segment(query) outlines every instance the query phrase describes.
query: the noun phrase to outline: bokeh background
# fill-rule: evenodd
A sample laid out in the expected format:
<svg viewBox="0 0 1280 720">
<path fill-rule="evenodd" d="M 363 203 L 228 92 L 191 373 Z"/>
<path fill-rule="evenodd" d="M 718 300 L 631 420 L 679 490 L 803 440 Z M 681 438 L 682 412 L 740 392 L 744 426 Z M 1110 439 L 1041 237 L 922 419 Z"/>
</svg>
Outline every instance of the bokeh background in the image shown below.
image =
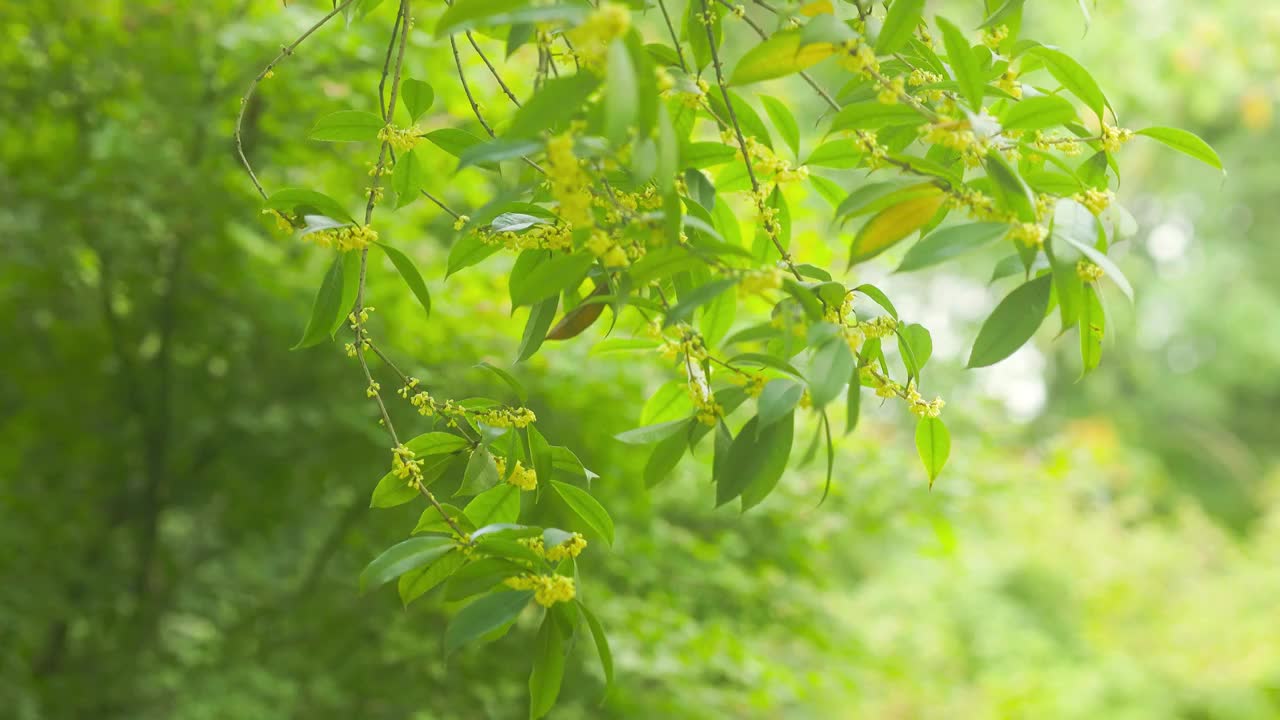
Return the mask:
<svg viewBox="0 0 1280 720">
<path fill-rule="evenodd" d="M 1137 140 L 1123 151 L 1122 198 L 1142 230 L 1115 251 L 1139 291 L 1135 306 L 1109 292 L 1110 335 L 1101 369 L 1079 383 L 1074 338 L 1044 335 L 1004 363 L 980 372 L 961 370 L 961 356 L 1003 288 L 986 285 L 995 254 L 915 277 L 889 276 L 893 258 L 858 271 L 889 289 L 904 314 L 934 329 L 932 389 L 946 394 L 955 445 L 944 479 L 929 493 L 898 407 L 865 407 L 859 432 L 839 445 L 834 490 L 820 508 L 821 469 L 792 469 L 770 500 L 746 515 L 713 507 L 707 469 L 690 460 L 652 493 L 642 487 L 643 452 L 609 438 L 637 424 L 645 399 L 668 378 L 660 361 L 589 352 L 595 336 L 546 348 L 517 371 L 550 438 L 570 445 L 601 478 L 595 488 L 619 524 L 616 548 L 588 550 L 582 591 L 610 630 L 620 681 L 606 702 L 590 646 L 574 651 L 556 718 L 1164 718 L 1239 720 L 1280 717 L 1280 243 L 1280 134 L 1273 117 L 1280 91 L 1280 8 L 1254 0 L 1100 0 L 1088 32 L 1075 2 L 1029 1 L 1026 34 L 1067 48 L 1097 74 L 1126 126 L 1175 125 L 1195 130 L 1219 149 L 1230 175 Z M 234 159 L 230 137 L 240 93 L 260 67 L 329 3 L 257 0 L 29 2 L 0 5 L 0 328 L 0 718 L 523 718 L 530 631 L 443 661 L 438 637 L 453 608 L 430 596 L 404 611 L 392 590 L 357 594 L 359 568 L 413 526 L 413 509 L 367 510 L 386 450 L 357 373 L 337 346 L 290 353 L 325 260 L 272 231 Z M 499 259 L 444 281 L 451 220 L 421 202 L 383 222 L 389 237 L 419 260 L 437 302 L 428 320 L 381 268 L 373 269 L 377 332 L 417 374 L 458 397 L 493 389 L 475 362 L 511 363 L 523 319 L 509 318 Z M 303 185 L 358 198 L 367 180 L 361 151 L 304 139 L 315 116 L 340 107 L 371 107 L 391 3 L 362 24 L 327 28 L 269 80 L 247 114 L 247 147 L 269 186 Z M 410 45 L 409 73 L 434 83 L 439 97 L 430 125 L 469 124 L 447 53 L 420 32 Z M 829 209 L 815 196 L 798 217 L 806 260 L 841 262 L 848 236 L 827 228 Z M 452 161 L 441 153 L 432 173 L 454 207 L 478 207 L 490 190 L 479 172 L 451 177 Z M 798 115 L 821 112 L 784 81 L 768 90 L 791 98 Z M 486 105 L 501 107 L 495 86 L 475 74 Z M 729 23 L 730 58 L 751 37 Z M 948 3 L 945 11 L 972 22 L 978 10 Z M 418 10 L 424 28 L 440 9 Z"/>
</svg>

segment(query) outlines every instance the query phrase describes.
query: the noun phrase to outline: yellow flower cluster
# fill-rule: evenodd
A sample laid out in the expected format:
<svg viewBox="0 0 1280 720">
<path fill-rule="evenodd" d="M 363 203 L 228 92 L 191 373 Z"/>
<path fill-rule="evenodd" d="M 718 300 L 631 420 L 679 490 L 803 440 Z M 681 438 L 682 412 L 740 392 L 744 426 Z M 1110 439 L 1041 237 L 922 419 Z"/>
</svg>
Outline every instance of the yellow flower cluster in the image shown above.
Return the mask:
<svg viewBox="0 0 1280 720">
<path fill-rule="evenodd" d="M 1100 191 L 1092 188 L 1073 196 L 1076 201 L 1083 205 L 1094 215 L 1098 215 L 1105 211 L 1114 200 L 1114 193 L 1109 190 Z"/>
<path fill-rule="evenodd" d="M 982 43 L 992 50 L 996 50 L 1009 36 L 1009 29 L 1006 25 L 1002 24 L 991 28 L 986 29 L 982 34 Z"/>
<path fill-rule="evenodd" d="M 872 339 L 888 337 L 893 335 L 898 325 L 897 321 L 892 317 L 887 315 L 874 318 L 871 320 L 859 322 L 857 327 L 864 337 Z"/>
<path fill-rule="evenodd" d="M 548 139 L 547 145 L 547 166 L 548 180 L 553 197 L 559 202 L 559 216 L 572 227 L 591 227 L 594 222 L 591 207 L 590 180 L 581 163 L 573 152 L 573 135 L 567 132 Z"/>
<path fill-rule="evenodd" d="M 927 402 L 916 389 L 914 381 L 907 386 L 905 399 L 911 412 L 920 417 L 929 417 L 934 418 L 939 417 L 946 401 L 939 397 Z"/>
<path fill-rule="evenodd" d="M 1013 225 L 1009 233 L 1009 237 L 1013 240 L 1021 243 L 1029 247 L 1038 247 L 1043 244 L 1048 235 L 1048 228 L 1038 223 L 1019 223 Z"/>
<path fill-rule="evenodd" d="M 748 271 L 742 277 L 738 286 L 740 293 L 746 295 L 763 295 L 769 291 L 776 290 L 781 287 L 784 274 L 780 268 L 773 267 L 765 269 Z"/>
<path fill-rule="evenodd" d="M 808 178 L 809 172 L 807 167 L 793 167 L 780 158 L 766 145 L 757 141 L 753 136 L 745 135 L 744 140 L 752 168 L 759 176 L 772 176 L 774 181 L 779 184 L 802 181 Z M 721 132 L 721 141 L 728 145 L 736 146 L 737 136 L 732 131 L 726 130 Z M 740 147 L 735 155 L 740 162 L 743 157 Z"/>
<path fill-rule="evenodd" d="M 566 225 L 539 223 L 520 232 L 510 231 L 493 232 L 485 231 L 478 231 L 478 238 L 484 243 L 490 245 L 501 245 L 510 250 L 517 251 L 529 249 L 544 249 L 556 251 L 570 251 L 574 248 L 571 229 Z"/>
<path fill-rule="evenodd" d="M 531 549 L 540 556 L 551 562 L 558 562 L 566 558 L 577 558 L 587 545 L 586 539 L 580 533 L 573 533 L 570 537 L 552 548 L 546 549 L 542 538 L 537 536 L 519 539 L 519 543 Z"/>
<path fill-rule="evenodd" d="M 1019 74 L 1016 70 L 1009 68 L 1004 72 L 996 83 L 998 87 L 1006 92 L 1014 98 L 1021 99 L 1023 94 L 1021 84 L 1018 80 Z"/>
<path fill-rule="evenodd" d="M 1117 152 L 1123 144 L 1131 140 L 1134 134 L 1131 130 L 1110 126 L 1103 123 L 1100 134 L 1101 143 L 1105 151 L 1111 153 Z"/>
<path fill-rule="evenodd" d="M 607 268 L 626 267 L 629 263 L 628 253 L 622 246 L 611 238 L 609 234 L 602 230 L 594 229 L 585 244 L 585 248 L 600 260 L 603 265 Z"/>
<path fill-rule="evenodd" d="M 535 469 L 526 468 L 520 460 L 517 460 L 509 478 L 507 475 L 506 459 L 500 457 L 495 457 L 495 462 L 500 476 L 504 478 L 506 482 L 524 491 L 531 491 L 537 488 L 538 480 Z"/>
<path fill-rule="evenodd" d="M 682 335 L 679 340 L 667 340 L 658 348 L 661 355 L 668 359 L 674 359 L 682 354 L 695 362 L 701 362 L 709 356 L 703 337 L 687 325 L 681 324 L 676 327 Z"/>
<path fill-rule="evenodd" d="M 607 196 L 603 195 L 597 195 L 594 200 L 596 207 L 603 209 L 606 223 L 612 225 L 622 224 L 625 220 L 624 215 L 633 215 L 642 210 L 654 210 L 662 207 L 663 199 L 653 185 L 649 185 L 641 192 L 627 192 L 615 190 Z"/>
<path fill-rule="evenodd" d="M 850 325 L 841 325 L 841 334 L 852 352 L 857 353 L 866 339 L 865 335 L 857 323 Z"/>
<path fill-rule="evenodd" d="M 323 248 L 335 248 L 342 252 L 354 250 L 362 250 L 378 240 L 378 233 L 369 227 L 354 225 L 315 231 L 307 234 L 304 238 Z"/>
<path fill-rule="evenodd" d="M 291 233 L 296 229 L 292 221 L 283 213 L 278 210 L 272 209 L 263 209 L 262 214 L 272 216 L 276 222 L 277 229 L 281 232 L 286 233 Z"/>
<path fill-rule="evenodd" d="M 975 167 L 981 164 L 982 157 L 986 153 L 988 144 L 980 140 L 969 126 L 967 121 L 944 120 L 926 126 L 924 141 L 933 144 L 942 146 L 960 152 L 966 164 L 971 167 Z"/>
<path fill-rule="evenodd" d="M 470 217 L 467 215 L 459 215 L 455 221 L 453 227 L 455 231 L 459 231 L 463 229 L 470 220 Z"/>
<path fill-rule="evenodd" d="M 687 389 L 695 407 L 697 420 L 702 423 L 709 426 L 715 426 L 724 413 L 724 409 L 715 399 L 713 394 L 706 392 L 700 387 L 690 382 Z"/>
<path fill-rule="evenodd" d="M 904 78 L 900 77 L 896 77 L 886 83 L 883 83 L 877 97 L 878 103 L 891 105 L 898 103 L 900 98 L 906 94 L 906 88 Z"/>
<path fill-rule="evenodd" d="M 530 409 L 523 407 L 507 408 L 506 407 L 474 412 L 475 420 L 495 428 L 524 428 L 536 421 L 536 416 Z"/>
<path fill-rule="evenodd" d="M 871 75 L 879 70 L 879 63 L 876 57 L 874 49 L 869 45 L 859 40 L 853 40 L 845 45 L 846 54 L 840 58 L 840 66 L 851 73 Z"/>
<path fill-rule="evenodd" d="M 853 291 L 848 291 L 843 298 L 839 305 L 829 304 L 824 308 L 824 319 L 829 322 L 842 325 L 853 309 L 854 297 Z"/>
<path fill-rule="evenodd" d="M 925 70 L 919 69 L 915 69 L 907 76 L 907 84 L 913 87 L 915 87 L 942 82 L 943 79 L 941 75 Z"/>
<path fill-rule="evenodd" d="M 389 124 L 378 131 L 378 139 L 389 144 L 392 149 L 399 153 L 407 152 L 417 146 L 422 140 L 422 130 L 416 126 L 405 128 L 400 128 L 394 125 Z"/>
<path fill-rule="evenodd" d="M 1083 282 L 1090 283 L 1099 281 L 1105 274 L 1101 267 L 1085 259 L 1081 259 L 1076 266 L 1076 271 L 1078 276 Z"/>
<path fill-rule="evenodd" d="M 1077 155 L 1083 152 L 1084 146 L 1073 138 L 1065 137 L 1056 137 L 1044 134 L 1036 130 L 1030 142 L 1033 147 L 1040 150 L 1055 150 L 1069 156 Z"/>
<path fill-rule="evenodd" d="M 537 603 L 548 608 L 558 602 L 567 602 L 573 600 L 576 594 L 574 582 L 572 578 L 556 574 L 549 575 L 533 574 L 525 574 L 509 578 L 504 581 L 507 586 L 517 590 L 535 590 L 534 598 Z"/>
<path fill-rule="evenodd" d="M 885 166 L 888 155 L 887 149 L 879 143 L 875 132 L 859 131 L 855 135 L 855 145 L 866 154 L 866 161 L 868 169 L 875 170 Z"/>
<path fill-rule="evenodd" d="M 1000 216 L 992 198 L 978 191 L 962 187 L 949 190 L 946 201 L 949 206 L 966 210 L 975 219 L 985 221 L 995 220 Z"/>
<path fill-rule="evenodd" d="M 607 49 L 610 43 L 626 33 L 631 24 L 631 11 L 625 6 L 617 3 L 604 2 L 586 20 L 582 25 L 566 33 L 573 43 L 575 55 L 580 65 L 593 71 L 597 71 L 603 68 Z"/>
<path fill-rule="evenodd" d="M 406 480 L 408 485 L 417 488 L 422 479 L 422 461 L 417 459 L 415 453 L 404 445 L 399 445 L 393 449 L 393 463 L 392 472 L 399 479 Z"/>
<path fill-rule="evenodd" d="M 766 380 L 764 375 L 757 373 L 751 373 L 743 372 L 741 373 L 735 373 L 732 377 L 732 381 L 741 383 L 745 392 L 748 397 L 759 397 L 763 390 Z"/>
</svg>

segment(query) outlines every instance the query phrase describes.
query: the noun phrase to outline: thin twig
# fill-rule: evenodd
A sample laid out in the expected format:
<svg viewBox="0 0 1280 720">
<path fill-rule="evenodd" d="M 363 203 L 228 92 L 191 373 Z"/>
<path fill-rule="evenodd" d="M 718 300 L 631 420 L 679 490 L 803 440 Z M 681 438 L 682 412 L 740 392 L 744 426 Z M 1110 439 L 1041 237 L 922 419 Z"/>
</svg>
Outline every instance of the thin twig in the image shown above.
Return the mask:
<svg viewBox="0 0 1280 720">
<path fill-rule="evenodd" d="M 733 127 L 758 207 L 763 211 L 764 207 L 764 200 L 761 196 L 761 189 L 753 168 L 745 139 L 724 78 L 713 29 L 709 23 L 704 22 L 717 83 L 720 89 Z M 789 270 L 798 282 L 802 282 L 803 278 L 786 250 L 774 232 L 769 232 L 766 227 L 766 232 Z M 705 16 L 710 14 L 708 0 L 701 0 Z"/>
<path fill-rule="evenodd" d="M 510 100 L 516 107 L 520 107 L 521 105 L 514 93 L 502 78 L 487 56 L 480 47 L 470 31 L 465 33 L 468 40 L 488 69 L 502 90 Z"/>
<path fill-rule="evenodd" d="M 665 4 L 665 0 L 658 0 L 658 5 L 661 11 L 675 50 L 680 67 L 686 73 L 688 73 L 688 67 L 685 60 L 678 37 Z"/>
<path fill-rule="evenodd" d="M 240 108 L 235 122 L 234 137 L 237 153 L 251 180 L 258 192 L 265 200 L 268 196 L 253 169 L 243 150 L 242 135 L 243 120 L 247 107 L 259 84 L 285 58 L 293 54 L 296 48 L 309 37 L 356 0 L 347 0 L 339 5 L 309 28 L 291 44 L 282 48 L 281 52 L 256 75 L 240 100 Z"/>
</svg>

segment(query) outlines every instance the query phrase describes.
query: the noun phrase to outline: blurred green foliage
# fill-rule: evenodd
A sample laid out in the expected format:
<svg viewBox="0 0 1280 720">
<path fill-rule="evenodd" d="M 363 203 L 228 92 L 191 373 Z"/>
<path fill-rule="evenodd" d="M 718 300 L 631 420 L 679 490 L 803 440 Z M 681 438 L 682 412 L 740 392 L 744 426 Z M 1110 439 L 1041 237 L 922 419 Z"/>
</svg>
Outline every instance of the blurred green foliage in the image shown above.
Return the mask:
<svg viewBox="0 0 1280 720">
<path fill-rule="evenodd" d="M 617 546 L 582 556 L 592 581 L 581 589 L 611 629 L 619 684 L 602 706 L 593 648 L 576 647 L 557 718 L 1280 718 L 1280 474 L 1275 429 L 1280 398 L 1276 217 L 1277 163 L 1272 154 L 1280 16 L 1257 3 L 1103 3 L 1083 41 L 1077 8 L 1036 2 L 1027 20 L 1101 70 L 1121 118 L 1191 126 L 1217 146 L 1232 173 L 1225 182 L 1186 159 L 1134 148 L 1122 195 L 1144 228 L 1120 263 L 1142 291 L 1132 313 L 1108 296 L 1119 341 L 1090 380 L 1077 384 L 1073 346 L 1046 338 L 1007 370 L 962 372 L 959 349 L 937 351 L 952 393 L 954 453 L 945 479 L 926 493 L 899 415 L 868 406 L 857 434 L 839 446 L 836 483 L 822 507 L 820 470 L 791 470 L 770 500 L 747 515 L 712 507 L 708 469 L 686 459 L 677 478 L 648 493 L 641 478 L 645 455 L 610 438 L 635 424 L 641 401 L 661 384 L 660 374 L 570 345 L 537 355 L 521 372 L 548 435 L 574 438 L 619 526 Z M 333 346 L 289 353 L 323 268 L 322 259 L 253 222 L 258 209 L 228 140 L 240 92 L 275 47 L 316 17 L 316 2 L 11 2 L 0 9 L 0 244 L 0 311 L 10 343 L 0 381 L 0 579 L 0 714 L 17 718 L 521 718 L 532 631 L 443 660 L 438 635 L 455 607 L 430 597 L 404 611 L 391 591 L 357 594 L 358 571 L 417 520 L 412 510 L 366 510 L 385 446 L 352 365 Z M 300 140 L 314 117 L 341 104 L 370 103 L 381 51 L 375 27 L 331 28 L 271 81 L 249 116 L 248 151 L 282 180 L 358 195 L 366 182 L 346 150 Z M 380 327 L 419 375 L 462 394 L 492 390 L 495 380 L 472 363 L 513 358 L 519 333 L 498 274 L 475 273 L 441 281 L 452 220 L 422 205 L 387 230 L 410 246 L 438 301 L 431 319 Z M 948 313 L 948 300 L 986 280 L 974 273 L 895 283 L 923 312 Z M 378 299 L 379 316 L 418 318 L 406 293 Z M 454 181 L 446 197 L 462 208 L 483 203 L 483 187 Z M 422 78 L 452 62 L 445 49 L 415 48 Z M 467 100 L 441 76 L 437 103 L 461 118 Z M 1021 413 L 1013 391 L 1033 394 L 1042 373 L 1048 379 L 1046 404 Z M 961 313 L 952 318 L 969 338 L 977 322 Z M 482 101 L 497 102 L 498 88 L 482 84 Z M 445 178 L 450 161 L 428 170 Z"/>
</svg>

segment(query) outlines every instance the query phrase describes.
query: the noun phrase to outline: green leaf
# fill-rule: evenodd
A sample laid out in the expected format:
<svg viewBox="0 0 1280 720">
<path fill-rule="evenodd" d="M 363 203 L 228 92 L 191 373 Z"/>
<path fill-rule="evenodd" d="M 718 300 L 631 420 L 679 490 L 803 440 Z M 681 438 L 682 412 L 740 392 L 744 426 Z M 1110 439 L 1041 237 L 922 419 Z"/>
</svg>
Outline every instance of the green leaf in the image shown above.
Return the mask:
<svg viewBox="0 0 1280 720">
<path fill-rule="evenodd" d="M 450 249 L 447 265 L 446 277 L 462 269 L 478 264 L 499 251 L 502 245 L 484 243 L 477 233 L 469 233 L 459 238 Z"/>
<path fill-rule="evenodd" d="M 787 464 L 793 440 L 794 414 L 789 414 L 764 428 L 758 428 L 759 418 L 754 417 L 746 423 L 729 448 L 724 467 L 716 470 L 716 507 L 742 496 L 743 512 L 763 501 L 776 486 Z"/>
<path fill-rule="evenodd" d="M 347 252 L 342 254 L 342 291 L 339 303 L 339 311 L 329 327 L 328 335 L 332 338 L 342 326 L 349 316 L 349 310 L 353 309 L 354 304 L 359 291 L 359 283 L 361 259 L 361 252 Z"/>
<path fill-rule="evenodd" d="M 1052 280 L 1051 275 L 1044 275 L 1018 286 L 1002 300 L 981 327 L 968 362 L 968 367 L 973 368 L 989 366 L 1006 358 L 1017 350 L 1031 338 L 1042 322 L 1047 311 Z"/>
<path fill-rule="evenodd" d="M 757 401 L 758 415 L 757 429 L 764 429 L 793 412 L 803 396 L 804 390 L 804 385 L 792 379 L 779 378 L 772 380 L 765 385 Z"/>
<path fill-rule="evenodd" d="M 800 135 L 797 121 L 786 104 L 776 98 L 765 95 L 758 96 L 773 124 L 796 157 L 799 157 L 799 151 Z"/>
<path fill-rule="evenodd" d="M 444 128 L 427 132 L 423 137 L 436 146 L 455 157 L 461 157 L 465 150 L 484 143 L 480 138 L 464 130 L 456 128 Z"/>
<path fill-rule="evenodd" d="M 520 401 L 523 404 L 528 402 L 528 393 L 522 384 L 509 372 L 492 364 L 487 361 L 482 361 L 473 367 L 485 369 L 492 373 L 504 382 L 513 390 Z"/>
<path fill-rule="evenodd" d="M 301 216 L 319 214 L 350 224 L 355 224 L 355 220 L 341 203 L 328 196 L 318 192 L 301 188 L 284 188 L 271 194 L 264 204 L 264 209 L 273 209 Z"/>
<path fill-rule="evenodd" d="M 836 132 L 852 129 L 866 130 L 905 125 L 917 125 L 924 122 L 924 117 L 911 106 L 903 104 L 886 104 L 875 101 L 848 104 L 838 112 L 831 123 L 830 132 Z"/>
<path fill-rule="evenodd" d="M 864 284 L 854 288 L 854 292 L 866 295 L 887 312 L 892 317 L 896 320 L 898 319 L 898 314 L 895 307 L 885 293 L 875 286 L 870 284 Z"/>
<path fill-rule="evenodd" d="M 918 422 L 915 435 L 915 440 L 918 453 L 928 475 L 930 488 L 943 469 L 949 456 L 951 443 L 948 429 L 941 419 L 932 417 L 924 417 Z"/>
<path fill-rule="evenodd" d="M 895 0 L 890 6 L 881 28 L 875 47 L 876 54 L 881 56 L 893 54 L 903 47 L 921 21 L 925 4 L 925 0 Z"/>
<path fill-rule="evenodd" d="M 807 377 L 812 405 L 816 408 L 821 408 L 838 396 L 845 386 L 855 365 L 855 358 L 845 339 L 838 335 L 824 343 L 813 352 Z"/>
<path fill-rule="evenodd" d="M 606 682 L 605 692 L 606 696 L 614 683 L 614 669 L 613 658 L 607 637 L 601 624 L 594 614 L 580 601 L 576 601 L 579 608 L 583 614 L 591 633 L 600 659 Z"/>
<path fill-rule="evenodd" d="M 967 39 L 961 30 L 945 18 L 937 17 L 936 23 L 942 33 L 949 63 L 954 77 L 960 88 L 961 92 L 973 110 L 981 110 L 985 85 L 978 62 Z"/>
<path fill-rule="evenodd" d="M 918 270 L 945 262 L 989 244 L 1005 235 L 1009 229 L 1008 225 L 1001 223 L 972 223 L 944 228 L 936 231 L 925 237 L 909 249 L 895 272 L 908 272 Z"/>
<path fill-rule="evenodd" d="M 517 362 L 521 362 L 533 356 L 543 343 L 554 320 L 559 300 L 559 295 L 553 295 L 545 300 L 532 306 L 522 335 L 522 339 L 517 354 Z"/>
<path fill-rule="evenodd" d="M 399 506 L 411 501 L 419 495 L 419 491 L 404 479 L 398 477 L 392 472 L 386 472 L 379 482 L 371 495 L 370 508 L 387 508 Z"/>
<path fill-rule="evenodd" d="M 432 106 L 434 99 L 434 91 L 429 83 L 419 80 L 405 77 L 401 82 L 400 89 L 400 96 L 404 105 L 410 116 L 410 123 L 416 122 Z"/>
<path fill-rule="evenodd" d="M 493 457 L 487 447 L 480 445 L 473 450 L 467 464 L 464 474 L 462 483 L 455 495 L 462 496 L 479 494 L 497 485 L 501 480 Z"/>
<path fill-rule="evenodd" d="M 1097 292 L 1091 283 L 1084 285 L 1082 306 L 1079 315 L 1080 350 L 1082 359 L 1082 378 L 1099 365 L 1102 351 L 1102 343 L 1105 333 L 1105 312 Z"/>
<path fill-rule="evenodd" d="M 384 584 L 410 570 L 427 565 L 453 549 L 455 543 L 451 538 L 441 537 L 419 537 L 406 540 L 386 550 L 376 558 L 365 568 L 360 577 L 360 585 L 361 591 Z"/>
<path fill-rule="evenodd" d="M 994 147 L 984 159 L 984 167 L 990 179 L 1000 207 L 1012 211 L 1024 222 L 1031 222 L 1035 220 L 1035 197 L 1030 188 L 1014 168 Z"/>
<path fill-rule="evenodd" d="M 512 305 L 516 307 L 534 304 L 580 283 L 593 261 L 592 255 L 584 253 L 573 255 L 556 254 L 535 264 L 526 272 L 518 272 L 514 268 L 509 279 L 509 287 Z M 535 250 L 525 252 L 545 255 L 545 251 Z"/>
<path fill-rule="evenodd" d="M 310 317 L 301 338 L 291 349 L 295 350 L 316 345 L 332 336 L 333 330 L 342 320 L 344 316 L 343 299 L 344 257 L 340 254 L 329 267 L 314 300 Z"/>
<path fill-rule="evenodd" d="M 390 260 L 424 309 L 427 315 L 430 315 L 431 305 L 430 295 L 424 280 L 410 258 L 402 252 L 392 246 L 379 242 L 375 245 L 381 248 Z"/>
<path fill-rule="evenodd" d="M 635 126 L 637 118 L 637 84 L 636 71 L 626 45 L 621 39 L 615 39 L 607 49 L 607 82 L 604 93 L 604 134 L 616 148 L 627 141 L 630 128 Z"/>
<path fill-rule="evenodd" d="M 1209 144 L 1195 134 L 1185 130 L 1168 127 L 1149 127 L 1138 131 L 1136 134 L 1152 138 L 1174 149 L 1220 170 L 1225 170 L 1218 155 Z"/>
<path fill-rule="evenodd" d="M 719 295 L 705 306 L 701 318 L 700 327 L 705 343 L 709 346 L 715 346 L 722 340 L 731 328 L 735 318 L 737 305 L 737 294 L 732 292 L 726 292 Z"/>
<path fill-rule="evenodd" d="M 851 433 L 856 428 L 860 416 L 861 396 L 861 386 L 859 370 L 856 366 L 851 375 L 849 387 L 846 396 L 846 425 L 845 434 Z"/>
<path fill-rule="evenodd" d="M 379 116 L 369 112 L 348 110 L 335 112 L 320 118 L 309 133 L 309 139 L 330 142 L 356 142 L 377 140 L 379 132 L 386 124 Z"/>
<path fill-rule="evenodd" d="M 446 629 L 444 639 L 445 654 L 450 655 L 464 645 L 506 625 L 514 620 L 527 605 L 534 595 L 532 591 L 503 591 L 484 596 L 467 606 L 454 617 Z"/>
<path fill-rule="evenodd" d="M 1030 48 L 1027 52 L 1040 58 L 1051 75 L 1065 88 L 1082 101 L 1101 119 L 1104 115 L 1104 109 L 1108 104 L 1104 94 L 1090 73 L 1074 59 L 1060 51 L 1042 46 Z"/>
<path fill-rule="evenodd" d="M 477 527 L 500 523 L 514 523 L 518 520 L 520 509 L 520 489 L 508 483 L 501 483 L 475 496 L 466 506 L 463 511 L 466 516 Z"/>
<path fill-rule="evenodd" d="M 834 54 L 837 49 L 832 43 L 816 43 L 802 46 L 802 31 L 793 29 L 780 31 L 747 51 L 735 67 L 729 80 L 729 85 L 743 85 L 781 77 L 802 71 Z"/>
<path fill-rule="evenodd" d="M 1093 246 L 1079 241 L 1072 237 L 1063 235 L 1063 239 L 1081 252 L 1091 261 L 1102 269 L 1106 277 L 1110 278 L 1132 303 L 1134 299 L 1132 286 L 1118 266 L 1106 255 Z"/>
<path fill-rule="evenodd" d="M 599 84 L 599 79 L 590 73 L 583 73 L 551 79 L 543 84 L 542 88 L 517 111 L 504 137 L 513 139 L 533 137 L 545 132 L 554 133 L 563 128 L 585 105 L 587 99 Z"/>
<path fill-rule="evenodd" d="M 396 209 L 403 207 L 411 203 L 419 197 L 421 188 L 427 183 L 427 171 L 416 151 L 410 150 L 399 155 L 394 167 L 394 172 L 391 177 L 391 185 L 397 196 L 396 201 Z"/>
<path fill-rule="evenodd" d="M 529 679 L 530 699 L 530 720 L 537 720 L 545 715 L 552 709 L 559 694 L 565 666 L 565 656 L 563 638 L 554 614 L 549 611 L 544 617 L 535 642 L 532 672 Z"/>
<path fill-rule="evenodd" d="M 614 537 L 614 526 L 611 517 L 595 498 L 585 491 L 575 486 L 562 482 L 553 480 L 552 485 L 558 494 L 581 520 L 594 532 L 605 540 L 608 544 L 612 545 Z"/>
<path fill-rule="evenodd" d="M 411 534 L 416 535 L 425 533 L 452 534 L 454 530 L 435 506 L 429 506 L 423 510 Z M 440 507 L 453 522 L 465 531 L 473 531 L 476 527 L 464 513 L 462 509 L 447 503 L 441 503 Z M 453 458 L 448 458 L 449 462 L 453 462 Z"/>
<path fill-rule="evenodd" d="M 405 443 L 406 447 L 419 456 L 454 453 L 468 446 L 469 442 L 464 438 L 455 434 L 444 432 L 429 432 L 417 436 Z"/>
<path fill-rule="evenodd" d="M 681 295 L 679 302 L 667 311 L 664 321 L 664 326 L 689 321 L 695 309 L 712 300 L 736 284 L 737 279 L 722 279 L 701 286 Z"/>
<path fill-rule="evenodd" d="M 804 162 L 805 165 L 843 169 L 856 167 L 862 158 L 863 153 L 848 139 L 839 139 L 824 143 L 813 150 Z M 811 179 L 819 176 L 811 174 Z"/>
<path fill-rule="evenodd" d="M 995 26 L 1015 11 L 1021 10 L 1026 0 L 1007 0 L 1001 6 L 989 15 L 986 19 L 979 27 L 983 29 Z M 988 2 L 988 8 L 992 3 Z"/>
<path fill-rule="evenodd" d="M 683 457 L 688 445 L 688 439 L 684 433 L 675 433 L 665 438 L 655 446 L 646 464 L 644 472 L 645 486 L 650 488 L 655 486 L 667 478 Z"/>
<path fill-rule="evenodd" d="M 459 163 L 457 169 L 460 170 L 472 165 L 480 165 L 516 159 L 534 154 L 542 148 L 541 144 L 532 140 L 517 140 L 495 139 L 466 148 L 458 155 Z"/>
<path fill-rule="evenodd" d="M 906 200 L 880 212 L 862 227 L 854 238 L 850 252 L 849 266 L 872 258 L 923 227 L 932 219 L 943 203 L 944 195 L 940 192 Z"/>
<path fill-rule="evenodd" d="M 468 562 L 465 556 L 460 550 L 452 549 L 427 566 L 412 570 L 400 576 L 398 583 L 398 591 L 403 605 L 407 607 L 411 602 L 446 580 Z"/>
<path fill-rule="evenodd" d="M 533 5 L 527 0 L 456 0 L 441 16 L 435 28 L 435 36 L 439 38 L 477 28 L 526 23 L 548 23 L 556 21 L 578 21 L 585 17 L 589 9 L 584 6 L 567 4 L 547 5 Z"/>
<path fill-rule="evenodd" d="M 931 335 L 927 328 L 917 323 L 911 323 L 900 328 L 899 333 L 900 341 L 905 341 L 909 347 L 916 367 L 916 374 L 925 367 L 932 354 L 933 346 Z"/>
<path fill-rule="evenodd" d="M 1052 94 L 1025 98 L 1015 103 L 1011 103 L 999 119 L 1003 130 L 1037 130 L 1079 121 L 1074 105 L 1063 98 Z"/>
</svg>

